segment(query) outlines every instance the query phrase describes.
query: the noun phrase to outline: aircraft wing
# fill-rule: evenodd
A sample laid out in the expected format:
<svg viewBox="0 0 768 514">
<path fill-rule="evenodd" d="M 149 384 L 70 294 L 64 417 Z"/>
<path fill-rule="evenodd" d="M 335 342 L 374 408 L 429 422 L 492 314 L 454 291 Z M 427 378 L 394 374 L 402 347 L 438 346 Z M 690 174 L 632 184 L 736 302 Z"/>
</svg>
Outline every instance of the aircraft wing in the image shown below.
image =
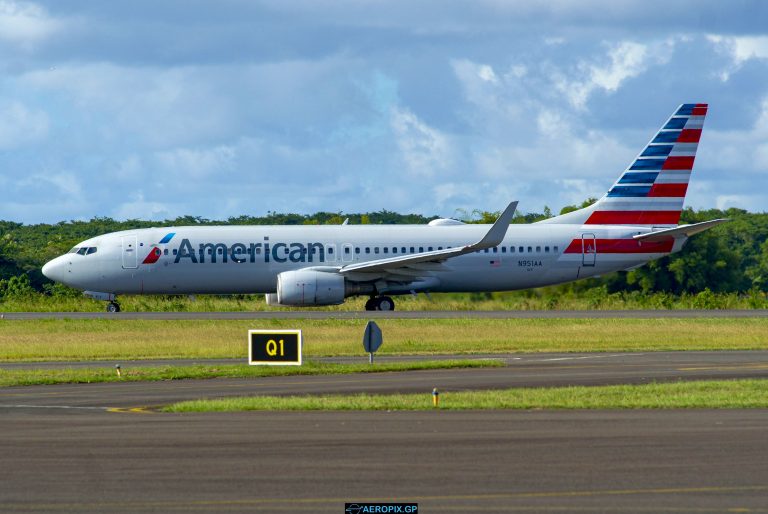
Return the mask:
<svg viewBox="0 0 768 514">
<path fill-rule="evenodd" d="M 652 242 L 659 241 L 672 237 L 684 236 L 689 237 L 695 234 L 702 232 L 719 224 L 729 221 L 728 219 L 717 219 L 708 221 L 680 226 L 648 233 L 635 235 L 633 237 L 635 240 Z"/>
<path fill-rule="evenodd" d="M 438 263 L 450 258 L 497 246 L 502 242 L 515 212 L 518 201 L 510 203 L 483 238 L 478 242 L 459 247 L 387 258 L 347 265 L 338 270 L 343 274 L 354 273 L 386 272 L 421 263 Z"/>
</svg>

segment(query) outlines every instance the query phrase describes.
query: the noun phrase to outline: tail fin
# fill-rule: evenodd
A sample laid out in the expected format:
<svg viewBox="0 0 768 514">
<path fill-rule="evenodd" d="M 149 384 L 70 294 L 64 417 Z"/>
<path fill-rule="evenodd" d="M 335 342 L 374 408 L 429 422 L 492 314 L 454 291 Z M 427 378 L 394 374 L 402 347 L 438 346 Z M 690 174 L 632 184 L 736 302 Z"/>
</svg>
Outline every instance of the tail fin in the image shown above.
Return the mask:
<svg viewBox="0 0 768 514">
<path fill-rule="evenodd" d="M 603 197 L 589 207 L 546 220 L 540 223 L 561 223 L 595 225 L 637 225 L 674 226 L 678 224 L 708 106 L 702 103 L 681 105 Z"/>
</svg>

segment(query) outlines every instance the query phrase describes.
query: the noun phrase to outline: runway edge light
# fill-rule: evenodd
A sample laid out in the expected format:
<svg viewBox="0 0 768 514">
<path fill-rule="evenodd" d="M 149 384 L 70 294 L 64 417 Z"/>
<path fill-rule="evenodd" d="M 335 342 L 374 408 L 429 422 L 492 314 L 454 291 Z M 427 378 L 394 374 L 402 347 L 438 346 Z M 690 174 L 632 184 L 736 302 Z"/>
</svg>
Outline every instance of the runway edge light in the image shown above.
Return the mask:
<svg viewBox="0 0 768 514">
<path fill-rule="evenodd" d="M 250 365 L 302 365 L 302 331 L 297 329 L 293 330 L 263 330 L 253 329 L 248 331 L 248 360 Z"/>
</svg>

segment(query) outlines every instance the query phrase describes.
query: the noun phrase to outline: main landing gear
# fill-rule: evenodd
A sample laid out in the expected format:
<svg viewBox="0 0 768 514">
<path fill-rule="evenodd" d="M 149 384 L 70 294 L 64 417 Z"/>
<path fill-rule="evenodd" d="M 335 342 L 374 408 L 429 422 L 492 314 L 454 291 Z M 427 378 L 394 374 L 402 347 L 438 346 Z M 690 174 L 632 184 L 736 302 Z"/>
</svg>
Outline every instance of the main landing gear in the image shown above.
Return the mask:
<svg viewBox="0 0 768 514">
<path fill-rule="evenodd" d="M 395 304 L 392 298 L 387 296 L 381 296 L 377 297 L 372 297 L 366 302 L 365 307 L 366 311 L 391 311 L 395 310 Z"/>
<path fill-rule="evenodd" d="M 110 301 L 106 306 L 106 311 L 112 313 L 120 312 L 120 304 L 115 301 Z"/>
</svg>

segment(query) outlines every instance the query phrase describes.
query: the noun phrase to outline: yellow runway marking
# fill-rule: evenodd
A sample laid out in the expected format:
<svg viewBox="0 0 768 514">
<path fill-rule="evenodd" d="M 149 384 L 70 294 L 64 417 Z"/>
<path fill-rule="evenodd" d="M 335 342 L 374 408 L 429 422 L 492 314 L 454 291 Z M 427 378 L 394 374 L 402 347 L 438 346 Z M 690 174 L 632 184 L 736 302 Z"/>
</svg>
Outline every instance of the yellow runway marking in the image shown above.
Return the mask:
<svg viewBox="0 0 768 514">
<path fill-rule="evenodd" d="M 114 407 L 112 408 L 106 408 L 107 412 L 116 413 L 122 413 L 143 414 L 150 414 L 155 413 L 148 407 L 130 407 L 122 408 Z"/>
<path fill-rule="evenodd" d="M 679 371 L 703 371 L 707 370 L 720 371 L 728 371 L 751 370 L 761 370 L 768 369 L 768 363 L 744 363 L 746 364 L 723 366 L 711 366 L 678 368 Z"/>
</svg>

